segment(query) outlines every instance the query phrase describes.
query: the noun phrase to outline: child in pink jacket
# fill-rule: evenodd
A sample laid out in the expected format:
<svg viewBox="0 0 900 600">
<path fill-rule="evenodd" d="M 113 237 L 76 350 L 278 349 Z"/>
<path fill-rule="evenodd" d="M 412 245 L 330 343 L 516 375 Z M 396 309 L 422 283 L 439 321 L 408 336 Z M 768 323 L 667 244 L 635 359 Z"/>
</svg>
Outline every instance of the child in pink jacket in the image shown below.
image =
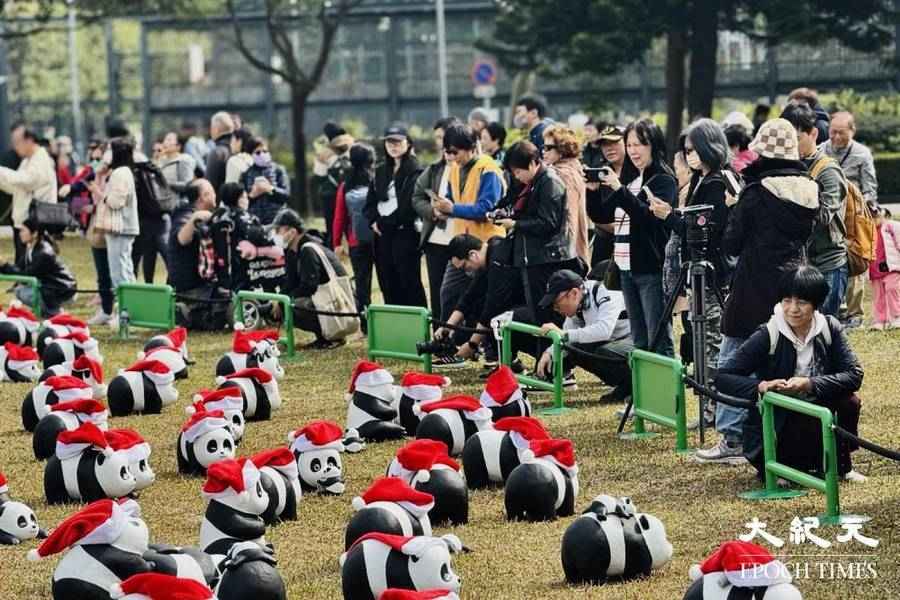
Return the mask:
<svg viewBox="0 0 900 600">
<path fill-rule="evenodd" d="M 878 233 L 876 237 L 876 259 L 870 263 L 869 274 L 873 290 L 873 323 L 871 328 L 877 330 L 900 328 L 900 225 L 891 219 L 891 212 L 885 208 L 879 208 L 876 218 Z"/>
</svg>

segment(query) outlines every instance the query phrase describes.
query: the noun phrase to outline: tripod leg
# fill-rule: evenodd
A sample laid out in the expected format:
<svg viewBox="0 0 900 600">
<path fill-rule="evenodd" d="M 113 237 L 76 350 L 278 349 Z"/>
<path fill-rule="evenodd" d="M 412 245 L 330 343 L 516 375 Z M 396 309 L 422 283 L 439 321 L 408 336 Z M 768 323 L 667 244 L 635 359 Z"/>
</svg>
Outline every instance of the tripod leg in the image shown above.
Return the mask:
<svg viewBox="0 0 900 600">
<path fill-rule="evenodd" d="M 684 292 L 690 268 L 690 263 L 683 263 L 680 275 L 672 294 L 667 300 L 661 319 L 657 326 L 647 350 L 653 352 L 659 343 L 662 335 L 666 330 L 667 325 L 671 319 L 675 304 L 680 294 Z"/>
<path fill-rule="evenodd" d="M 617 434 L 621 434 L 630 415 L 633 407 L 633 396 L 630 396 L 621 419 L 617 429 Z"/>
</svg>

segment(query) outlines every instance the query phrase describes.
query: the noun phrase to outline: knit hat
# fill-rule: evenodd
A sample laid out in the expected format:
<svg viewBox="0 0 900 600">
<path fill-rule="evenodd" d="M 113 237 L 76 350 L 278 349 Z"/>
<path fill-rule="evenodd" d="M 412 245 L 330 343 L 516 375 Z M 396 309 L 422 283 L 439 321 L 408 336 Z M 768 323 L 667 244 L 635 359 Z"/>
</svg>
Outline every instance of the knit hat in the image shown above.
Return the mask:
<svg viewBox="0 0 900 600">
<path fill-rule="evenodd" d="M 109 590 L 110 599 L 117 600 L 211 600 L 215 597 L 212 591 L 208 586 L 193 579 L 181 578 L 171 575 L 152 572 L 133 575 L 119 584 L 112 585 Z"/>
<path fill-rule="evenodd" d="M 36 331 L 40 324 L 40 322 L 37 317 L 20 302 L 16 301 L 11 303 L 10 307 L 6 312 L 4 317 L 8 320 L 16 320 L 20 322 L 27 331 L 32 332 Z"/>
<path fill-rule="evenodd" d="M 27 555 L 29 560 L 35 561 L 66 550 L 74 545 L 111 544 L 119 538 L 129 518 L 139 517 L 140 509 L 136 502 L 129 500 L 120 502 L 109 499 L 102 499 L 88 505 L 66 519 L 55 528 L 37 549 L 32 549 Z"/>
<path fill-rule="evenodd" d="M 246 354 L 251 353 L 258 342 L 265 340 L 271 341 L 273 346 L 277 348 L 277 343 L 279 339 L 279 332 L 273 329 L 263 330 L 253 330 L 235 329 L 233 337 L 232 351 L 241 354 Z"/>
<path fill-rule="evenodd" d="M 210 499 L 222 499 L 245 494 L 256 486 L 260 476 L 256 465 L 249 459 L 245 457 L 235 459 L 224 459 L 211 464 L 207 470 L 207 479 L 202 489 L 203 496 Z"/>
<path fill-rule="evenodd" d="M 524 452 L 521 458 L 523 463 L 536 458 L 542 458 L 550 461 L 565 471 L 573 475 L 577 473 L 578 469 L 575 458 L 574 447 L 571 441 L 566 439 L 545 439 L 531 440 L 529 444 L 529 450 Z"/>
<path fill-rule="evenodd" d="M 199 411 L 222 411 L 223 413 L 231 411 L 236 411 L 241 412 L 243 409 L 243 397 L 240 388 L 229 386 L 213 390 L 205 389 L 201 390 L 193 396 L 194 404 L 185 408 L 187 414 L 192 415 Z"/>
<path fill-rule="evenodd" d="M 92 398 L 92 390 L 91 386 L 81 379 L 70 375 L 63 375 L 59 376 L 52 376 L 37 385 L 42 385 L 52 390 L 60 402 L 65 402 L 84 399 L 87 400 Z"/>
<path fill-rule="evenodd" d="M 736 587 L 747 588 L 766 587 L 781 584 L 791 583 L 792 579 L 785 565 L 774 558 L 768 550 L 756 544 L 735 540 L 724 543 L 700 565 L 693 565 L 689 572 L 692 580 L 698 579 L 707 574 L 721 572 L 730 584 Z"/>
<path fill-rule="evenodd" d="M 505 365 L 502 365 L 487 378 L 485 388 L 480 397 L 481 403 L 486 407 L 499 407 L 511 402 L 515 402 L 523 399 L 523 395 L 522 390 L 516 377 L 511 368 Z"/>
<path fill-rule="evenodd" d="M 102 430 L 106 428 L 108 417 L 108 410 L 101 402 L 91 399 L 81 399 L 63 402 L 49 406 L 49 412 L 68 412 L 74 414 L 80 423 L 92 423 Z"/>
<path fill-rule="evenodd" d="M 459 596 L 454 592 L 442 589 L 418 591 L 394 588 L 389 588 L 382 592 L 377 600 L 459 600 Z"/>
<path fill-rule="evenodd" d="M 441 375 L 421 373 L 417 372 L 407 372 L 401 379 L 402 394 L 418 402 L 429 402 L 440 400 L 442 396 L 442 389 L 450 385 L 450 379 Z"/>
<path fill-rule="evenodd" d="M 290 480 L 297 480 L 299 477 L 299 472 L 296 460 L 293 455 L 290 449 L 284 447 L 280 447 L 260 452 L 252 456 L 251 459 L 257 468 L 269 467 L 274 469 Z"/>
<path fill-rule="evenodd" d="M 444 409 L 461 411 L 467 419 L 474 421 L 490 421 L 492 418 L 492 413 L 489 409 L 482 406 L 479 400 L 471 396 L 461 395 L 457 395 L 438 401 L 418 404 L 413 407 L 413 411 L 416 415 L 421 417 L 437 410 Z"/>
<path fill-rule="evenodd" d="M 183 425 L 181 429 L 182 437 L 187 443 L 191 443 L 201 436 L 218 429 L 227 428 L 229 423 L 225 418 L 223 411 L 219 410 L 211 411 L 199 411 L 194 413 Z"/>
<path fill-rule="evenodd" d="M 396 503 L 418 519 L 424 518 L 434 506 L 434 499 L 433 495 L 413 489 L 404 479 L 396 477 L 378 477 L 361 497 L 355 497 L 352 502 L 353 508 L 358 511 L 375 502 L 389 502 Z"/>
<path fill-rule="evenodd" d="M 387 546 L 392 550 L 399 552 L 407 556 L 420 558 L 426 554 L 430 548 L 440 545 L 452 552 L 457 553 L 461 551 L 463 547 L 462 543 L 456 535 L 448 534 L 440 537 L 422 536 L 401 536 L 377 532 L 371 532 L 362 536 L 354 542 L 351 548 L 370 540 Z"/>
<path fill-rule="evenodd" d="M 494 425 L 495 430 L 508 432 L 510 439 L 518 450 L 529 450 L 531 440 L 549 439 L 550 435 L 538 419 L 531 417 L 505 417 L 497 421 Z"/>
<path fill-rule="evenodd" d="M 151 447 L 137 431 L 130 429 L 116 429 L 105 432 L 105 436 L 108 443 L 113 450 L 117 452 L 125 452 L 129 463 L 133 463 L 149 459 L 151 452 Z"/>
<path fill-rule="evenodd" d="M 112 456 L 113 450 L 109 445 L 103 432 L 94 424 L 90 422 L 83 423 L 76 429 L 59 433 L 57 437 L 55 453 L 59 460 L 71 459 L 79 455 L 87 449 L 92 447 L 100 451 L 107 456 Z"/>
<path fill-rule="evenodd" d="M 36 351 L 30 346 L 22 346 L 9 342 L 2 344 L 7 354 L 7 366 L 14 371 L 21 371 L 27 369 L 32 366 L 36 366 L 40 358 Z"/>
<path fill-rule="evenodd" d="M 9 492 L 8 481 L 5 475 L 0 471 L 0 495 L 8 494 Z"/>
<path fill-rule="evenodd" d="M 348 398 L 360 388 L 363 393 L 372 394 L 374 388 L 386 385 L 393 384 L 394 380 L 392 375 L 379 363 L 364 360 L 360 360 L 354 367 L 351 375 L 351 379 L 348 394 Z"/>
<path fill-rule="evenodd" d="M 319 420 L 314 420 L 303 427 L 288 434 L 288 440 L 291 445 L 290 447 L 293 452 L 301 453 L 314 450 L 334 449 L 340 451 L 344 450 L 342 429 L 338 424 L 331 421 Z"/>
<path fill-rule="evenodd" d="M 158 387 L 172 385 L 175 380 L 174 374 L 168 365 L 159 360 L 151 359 L 144 359 L 137 362 L 124 370 L 127 372 L 140 372 L 154 383 Z"/>
<path fill-rule="evenodd" d="M 760 127 L 754 140 L 749 144 L 749 149 L 766 158 L 788 160 L 799 160 L 798 138 L 796 130 L 790 122 L 782 118 L 777 118 L 765 122 Z"/>
<path fill-rule="evenodd" d="M 418 439 L 408 443 L 397 451 L 396 457 L 388 469 L 388 476 L 398 476 L 410 481 L 414 476 L 418 481 L 425 482 L 430 481 L 430 470 L 436 465 L 443 465 L 459 472 L 459 464 L 449 456 L 446 444 L 440 441 L 427 439 Z"/>
<path fill-rule="evenodd" d="M 98 362 L 90 357 L 86 354 L 81 354 L 72 364 L 72 371 L 89 371 L 91 376 L 98 384 L 103 382 L 103 374 L 102 365 Z"/>
</svg>

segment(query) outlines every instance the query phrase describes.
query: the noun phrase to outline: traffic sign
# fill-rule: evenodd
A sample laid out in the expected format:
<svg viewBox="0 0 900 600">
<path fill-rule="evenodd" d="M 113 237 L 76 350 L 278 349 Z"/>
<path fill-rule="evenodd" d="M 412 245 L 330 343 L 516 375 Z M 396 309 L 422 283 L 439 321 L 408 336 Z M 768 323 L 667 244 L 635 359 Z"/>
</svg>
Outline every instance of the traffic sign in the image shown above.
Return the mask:
<svg viewBox="0 0 900 600">
<path fill-rule="evenodd" d="M 475 98 L 482 99 L 490 99 L 496 97 L 496 86 L 492 85 L 476 85 L 473 90 L 473 94 Z"/>
<path fill-rule="evenodd" d="M 496 64 L 493 60 L 484 58 L 478 58 L 474 63 L 471 74 L 472 81 L 474 86 L 492 86 L 496 83 L 497 75 L 497 68 Z"/>
</svg>

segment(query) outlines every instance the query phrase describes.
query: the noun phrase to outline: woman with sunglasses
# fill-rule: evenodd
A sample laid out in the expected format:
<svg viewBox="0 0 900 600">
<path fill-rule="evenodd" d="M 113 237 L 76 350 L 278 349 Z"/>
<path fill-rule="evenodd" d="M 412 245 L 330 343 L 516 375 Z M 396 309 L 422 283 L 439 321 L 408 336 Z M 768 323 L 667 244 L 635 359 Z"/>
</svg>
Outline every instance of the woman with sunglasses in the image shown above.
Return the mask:
<svg viewBox="0 0 900 600">
<path fill-rule="evenodd" d="M 290 200 L 290 182 L 284 167 L 273 160 L 269 147 L 265 139 L 258 137 L 250 140 L 244 150 L 249 152 L 253 160 L 253 164 L 241 175 L 241 182 L 250 199 L 249 213 L 257 217 L 262 225 L 268 225 L 273 222 L 276 214 Z"/>
</svg>

